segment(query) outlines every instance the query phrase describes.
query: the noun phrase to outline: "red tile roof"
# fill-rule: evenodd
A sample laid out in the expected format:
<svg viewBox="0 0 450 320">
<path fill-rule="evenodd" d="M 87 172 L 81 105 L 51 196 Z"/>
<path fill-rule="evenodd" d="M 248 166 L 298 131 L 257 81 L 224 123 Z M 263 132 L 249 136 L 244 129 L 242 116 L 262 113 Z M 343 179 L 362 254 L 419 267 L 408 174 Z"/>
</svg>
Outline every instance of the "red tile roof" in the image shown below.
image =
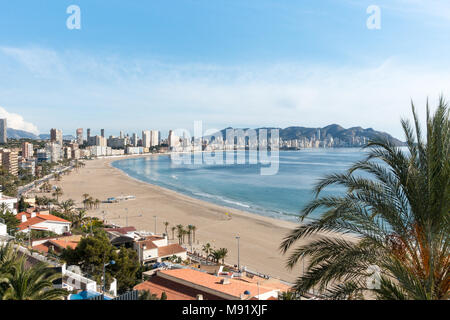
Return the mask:
<svg viewBox="0 0 450 320">
<path fill-rule="evenodd" d="M 53 215 L 47 214 L 41 214 L 37 213 L 35 217 L 31 218 L 31 213 L 23 212 L 16 214 L 16 218 L 21 221 L 23 216 L 25 215 L 27 217 L 27 221 L 23 222 L 20 223 L 18 227 L 19 230 L 23 230 L 31 226 L 47 221 L 60 222 L 65 223 L 69 223 L 70 225 L 70 221 L 68 221 L 59 217 Z M 39 229 L 45 230 L 47 228 L 39 227 Z"/>
<path fill-rule="evenodd" d="M 164 277 L 175 282 L 180 281 L 187 284 L 186 285 L 192 284 L 217 292 L 217 294 L 224 294 L 228 296 L 240 299 L 242 294 L 246 291 L 250 292 L 252 296 L 265 293 L 279 289 L 268 284 L 259 284 L 243 281 L 238 278 L 227 278 L 229 284 L 222 284 L 221 282 L 224 278 L 208 274 L 200 271 L 189 269 L 174 269 L 172 270 L 162 270 L 157 272 L 158 276 Z"/>
<path fill-rule="evenodd" d="M 153 242 L 153 240 L 142 240 L 135 242 L 142 248 L 145 244 L 146 248 L 147 249 L 151 249 L 158 248 Z"/>
<path fill-rule="evenodd" d="M 186 252 L 186 251 L 181 245 L 177 244 L 170 244 L 170 245 L 158 247 L 158 256 L 161 257 L 170 256 L 175 254 L 178 253 Z"/>
<path fill-rule="evenodd" d="M 162 292 L 166 292 L 167 300 L 196 300 L 198 294 L 202 294 L 204 300 L 224 300 L 219 297 L 204 292 L 200 290 L 185 286 L 163 278 L 156 276 L 152 276 L 149 280 L 135 286 L 134 289 L 137 290 L 145 290 L 150 291 L 151 294 L 156 294 L 160 299 Z"/>
<path fill-rule="evenodd" d="M 132 232 L 136 231 L 136 228 L 132 226 L 128 226 L 130 227 L 113 228 L 106 228 L 103 230 L 108 231 L 112 231 L 117 232 L 123 234 L 127 234 L 128 232 Z"/>
</svg>

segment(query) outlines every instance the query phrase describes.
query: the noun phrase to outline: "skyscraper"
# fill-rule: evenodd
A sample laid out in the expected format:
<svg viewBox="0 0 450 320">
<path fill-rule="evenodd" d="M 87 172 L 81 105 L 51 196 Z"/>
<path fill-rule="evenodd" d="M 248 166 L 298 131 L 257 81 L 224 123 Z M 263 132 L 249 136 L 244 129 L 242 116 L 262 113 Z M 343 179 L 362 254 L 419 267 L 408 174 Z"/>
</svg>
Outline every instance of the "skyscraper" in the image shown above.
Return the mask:
<svg viewBox="0 0 450 320">
<path fill-rule="evenodd" d="M 88 128 L 87 131 L 87 141 L 89 141 L 90 135 L 90 128 Z"/>
<path fill-rule="evenodd" d="M 0 119 L 0 143 L 7 143 L 7 120 L 6 118 L 4 119 Z"/>
<path fill-rule="evenodd" d="M 33 144 L 28 142 L 23 142 L 22 147 L 22 157 L 25 159 L 29 159 L 33 158 L 34 151 L 33 150 Z"/>
<path fill-rule="evenodd" d="M 149 130 L 144 130 L 146 131 L 142 131 L 142 146 L 145 148 L 150 148 L 151 146 L 151 135 Z"/>
<path fill-rule="evenodd" d="M 18 174 L 18 152 L 16 151 L 11 150 L 7 149 L 2 149 L 1 151 L 0 149 L 2 164 L 3 168 L 7 170 L 10 174 L 17 176 Z"/>
<path fill-rule="evenodd" d="M 83 135 L 83 128 L 78 128 L 76 131 L 77 142 L 79 146 L 83 145 L 84 140 Z"/>
<path fill-rule="evenodd" d="M 158 146 L 160 143 L 160 132 L 156 130 L 152 130 L 150 133 L 150 141 L 151 139 L 150 145 L 151 147 L 156 146 Z"/>
<path fill-rule="evenodd" d="M 52 128 L 50 131 L 50 141 L 53 142 L 59 143 L 62 147 L 63 143 L 63 138 L 62 131 L 57 129 Z"/>
<path fill-rule="evenodd" d="M 103 129 L 101 129 L 101 137 L 105 137 L 105 130 Z"/>
</svg>

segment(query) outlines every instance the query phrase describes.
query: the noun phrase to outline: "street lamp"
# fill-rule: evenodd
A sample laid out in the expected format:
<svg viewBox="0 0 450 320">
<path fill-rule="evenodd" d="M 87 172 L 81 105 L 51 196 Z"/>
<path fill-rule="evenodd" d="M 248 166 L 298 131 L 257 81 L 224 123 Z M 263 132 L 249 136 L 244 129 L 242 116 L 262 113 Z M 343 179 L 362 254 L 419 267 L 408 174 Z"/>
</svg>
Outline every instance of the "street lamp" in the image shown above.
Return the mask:
<svg viewBox="0 0 450 320">
<path fill-rule="evenodd" d="M 152 216 L 154 217 L 154 233 L 156 236 L 156 220 L 157 216 L 156 215 Z"/>
<path fill-rule="evenodd" d="M 103 293 L 105 293 L 106 285 L 105 268 L 106 266 L 110 265 L 114 265 L 116 261 L 112 260 L 110 262 L 103 265 Z"/>
<path fill-rule="evenodd" d="M 238 272 L 240 272 L 240 244 L 239 246 L 240 242 L 240 236 L 239 236 L 234 237 L 237 239 L 238 249 Z"/>
</svg>

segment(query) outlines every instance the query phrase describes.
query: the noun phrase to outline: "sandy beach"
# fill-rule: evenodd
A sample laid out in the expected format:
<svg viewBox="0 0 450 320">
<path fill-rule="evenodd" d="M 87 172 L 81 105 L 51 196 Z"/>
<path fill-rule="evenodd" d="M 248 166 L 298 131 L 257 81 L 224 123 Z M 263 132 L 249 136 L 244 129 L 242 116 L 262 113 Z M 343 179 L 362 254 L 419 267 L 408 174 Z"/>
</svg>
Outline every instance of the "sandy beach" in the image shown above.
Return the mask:
<svg viewBox="0 0 450 320">
<path fill-rule="evenodd" d="M 292 272 L 285 268 L 285 262 L 287 257 L 280 254 L 278 248 L 282 240 L 297 224 L 221 206 L 185 196 L 170 190 L 136 180 L 128 176 L 119 170 L 111 166 L 111 162 L 115 161 L 121 158 L 106 158 L 86 161 L 86 166 L 68 175 L 64 175 L 59 182 L 52 180 L 52 184 L 62 187 L 64 193 L 61 200 L 73 199 L 78 207 L 83 207 L 82 201 L 84 192 L 102 201 L 110 197 L 133 195 L 136 199 L 115 203 L 101 204 L 99 209 L 88 210 L 88 214 L 96 217 L 105 218 L 107 222 L 113 223 L 123 226 L 133 226 L 137 229 L 154 232 L 156 215 L 156 233 L 165 232 L 164 221 L 170 222 L 168 230 L 170 240 L 172 236 L 171 227 L 179 224 L 186 225 L 191 224 L 196 226 L 196 244 L 193 249 L 201 252 L 201 246 L 208 242 L 215 248 L 224 247 L 228 249 L 228 256 L 224 262 L 231 264 L 238 264 L 238 253 L 236 236 L 240 236 L 240 264 L 251 270 L 292 282 L 301 274 L 302 266 L 301 262 Z"/>
</svg>

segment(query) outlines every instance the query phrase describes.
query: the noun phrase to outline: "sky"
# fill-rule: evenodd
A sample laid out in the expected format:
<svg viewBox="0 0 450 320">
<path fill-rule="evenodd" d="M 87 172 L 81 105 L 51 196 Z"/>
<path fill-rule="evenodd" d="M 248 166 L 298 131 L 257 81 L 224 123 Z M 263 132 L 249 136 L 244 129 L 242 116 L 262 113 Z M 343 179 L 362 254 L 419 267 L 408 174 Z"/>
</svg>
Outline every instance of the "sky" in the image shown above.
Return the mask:
<svg viewBox="0 0 450 320">
<path fill-rule="evenodd" d="M 446 0 L 330 0 L 310 1 L 292 0 L 199 0 L 148 1 L 84 0 L 30 1 L 16 0 L 0 2 L 0 117 L 6 117 L 10 127 L 37 133 L 47 133 L 53 127 L 62 129 L 64 133 L 74 135 L 76 127 L 90 128 L 94 135 L 104 128 L 107 135 L 118 135 L 120 130 L 131 133 L 149 129 L 161 130 L 163 137 L 169 129 L 185 128 L 192 131 L 195 121 L 202 121 L 204 129 L 221 129 L 227 127 L 296 126 L 321 127 L 334 123 L 347 127 L 360 126 L 387 132 L 402 139 L 400 118 L 411 118 L 411 99 L 415 104 L 421 117 L 425 119 L 425 104 L 428 97 L 431 106 L 435 105 L 440 94 L 450 98 L 450 2 Z M 66 12 L 70 4 L 80 7 L 80 29 L 69 29 L 66 23 L 71 14 Z M 369 29 L 366 22 L 374 13 L 366 11 L 371 4 L 380 7 L 380 29 Z"/>
</svg>

